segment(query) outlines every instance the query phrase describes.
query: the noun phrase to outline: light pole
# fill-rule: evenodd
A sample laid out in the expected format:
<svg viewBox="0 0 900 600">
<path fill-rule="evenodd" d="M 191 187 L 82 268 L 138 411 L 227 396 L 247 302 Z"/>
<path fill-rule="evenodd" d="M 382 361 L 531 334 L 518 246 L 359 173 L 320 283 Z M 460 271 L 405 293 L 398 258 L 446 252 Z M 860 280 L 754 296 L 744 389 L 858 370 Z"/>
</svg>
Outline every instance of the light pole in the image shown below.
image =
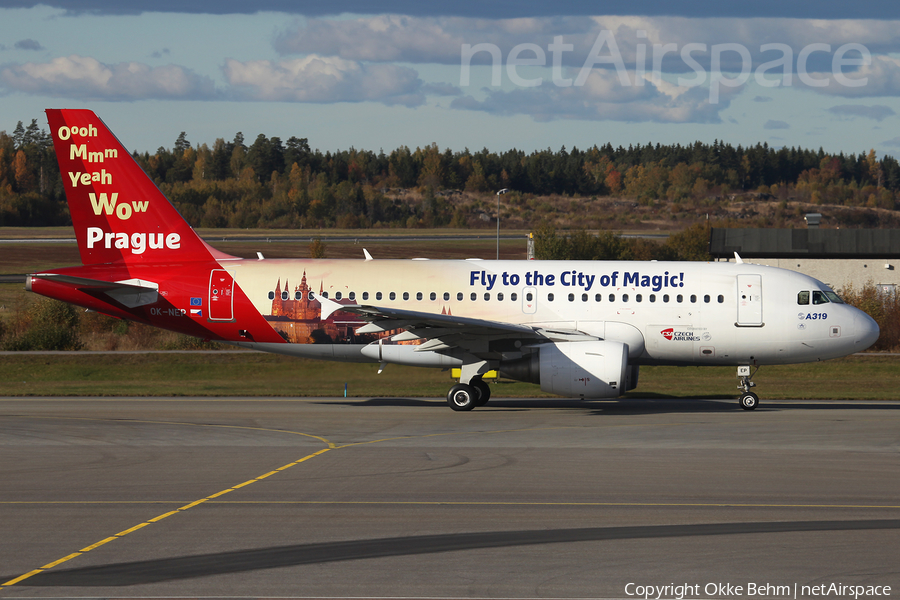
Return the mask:
<svg viewBox="0 0 900 600">
<path fill-rule="evenodd" d="M 500 220 L 500 196 L 509 192 L 508 188 L 504 188 L 496 192 L 497 200 L 497 260 L 499 260 L 499 242 Z"/>
</svg>

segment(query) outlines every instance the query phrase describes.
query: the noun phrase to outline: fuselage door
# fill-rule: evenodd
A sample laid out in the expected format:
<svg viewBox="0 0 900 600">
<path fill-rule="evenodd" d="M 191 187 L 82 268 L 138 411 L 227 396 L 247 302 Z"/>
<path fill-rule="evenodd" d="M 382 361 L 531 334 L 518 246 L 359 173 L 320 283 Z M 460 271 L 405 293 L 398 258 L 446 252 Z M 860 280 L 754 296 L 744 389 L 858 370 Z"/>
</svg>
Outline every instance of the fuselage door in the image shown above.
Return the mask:
<svg viewBox="0 0 900 600">
<path fill-rule="evenodd" d="M 525 287 L 522 292 L 522 310 L 524 314 L 535 314 L 537 307 L 537 292 L 535 287 Z"/>
<path fill-rule="evenodd" d="M 229 321 L 233 320 L 233 294 L 234 280 L 232 274 L 228 271 L 221 269 L 213 269 L 210 276 L 209 293 L 209 319 L 213 321 Z"/>
<path fill-rule="evenodd" d="M 737 326 L 763 326 L 762 289 L 761 275 L 755 274 L 744 274 L 737 276 L 737 300 L 738 304 L 737 313 Z"/>
</svg>

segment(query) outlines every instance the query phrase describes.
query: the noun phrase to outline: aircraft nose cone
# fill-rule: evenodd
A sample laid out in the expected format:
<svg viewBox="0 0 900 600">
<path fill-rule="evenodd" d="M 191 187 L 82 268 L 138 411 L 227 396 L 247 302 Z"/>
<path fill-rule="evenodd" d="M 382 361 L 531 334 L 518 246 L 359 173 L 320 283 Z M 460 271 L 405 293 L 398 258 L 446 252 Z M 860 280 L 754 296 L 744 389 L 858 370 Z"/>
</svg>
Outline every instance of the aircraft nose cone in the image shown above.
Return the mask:
<svg viewBox="0 0 900 600">
<path fill-rule="evenodd" d="M 878 324 L 869 315 L 862 311 L 857 310 L 854 320 L 854 341 L 856 345 L 855 351 L 862 351 L 874 344 L 877 340 L 880 334 L 880 330 Z"/>
</svg>

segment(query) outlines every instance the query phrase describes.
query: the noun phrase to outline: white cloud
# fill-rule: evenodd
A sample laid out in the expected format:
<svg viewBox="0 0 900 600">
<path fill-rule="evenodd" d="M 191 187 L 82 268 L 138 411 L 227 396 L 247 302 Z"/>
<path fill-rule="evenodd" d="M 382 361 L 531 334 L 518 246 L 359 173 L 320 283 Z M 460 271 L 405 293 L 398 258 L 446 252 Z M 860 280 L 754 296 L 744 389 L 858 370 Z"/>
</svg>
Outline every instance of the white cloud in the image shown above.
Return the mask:
<svg viewBox="0 0 900 600">
<path fill-rule="evenodd" d="M 809 87 L 821 94 L 855 97 L 900 95 L 900 61 L 885 54 L 900 51 L 900 21 L 787 19 L 783 18 L 707 18 L 600 16 L 596 17 L 549 17 L 494 20 L 456 17 L 418 17 L 383 15 L 350 19 L 310 19 L 292 26 L 279 35 L 274 45 L 281 54 L 318 54 L 365 62 L 397 62 L 463 65 L 463 46 L 482 48 L 471 56 L 471 65 L 490 65 L 497 57 L 487 49 L 499 50 L 500 66 L 505 67 L 510 55 L 524 43 L 540 49 L 543 66 L 551 68 L 555 60 L 563 66 L 579 68 L 587 62 L 601 32 L 611 32 L 610 42 L 598 49 L 601 58 L 617 55 L 626 68 L 696 76 L 700 68 L 708 80 L 715 64 L 727 78 L 743 71 L 767 86 Z M 851 59 L 861 56 L 857 49 L 871 54 L 871 64 L 844 66 L 844 73 L 832 73 L 836 56 Z M 614 70 L 612 61 L 601 62 L 594 70 Z M 520 57 L 534 58 L 534 51 L 528 48 Z M 781 79 L 786 67 L 790 78 Z M 558 42 L 566 46 L 552 50 Z M 853 84 L 865 80 L 865 85 Z"/>
<path fill-rule="evenodd" d="M 731 100 L 742 88 L 721 88 L 718 103 L 710 103 L 709 90 L 705 87 L 679 87 L 662 81 L 658 88 L 648 81 L 643 85 L 623 85 L 615 72 L 593 70 L 583 86 L 558 87 L 554 85 L 518 89 L 510 91 L 488 90 L 487 97 L 482 102 L 468 95 L 453 100 L 451 108 L 480 111 L 500 115 L 527 115 L 540 122 L 560 119 L 573 120 L 678 123 L 716 123 L 722 121 L 718 113 L 729 106 Z M 629 73 L 629 80 L 634 82 L 634 73 Z"/>
<path fill-rule="evenodd" d="M 854 72 L 839 78 L 832 74 L 822 77 L 823 86 L 811 88 L 820 93 L 850 98 L 900 96 L 900 59 L 887 56 L 873 56 L 871 64 L 861 66 Z M 847 81 L 852 82 L 848 86 Z"/>
<path fill-rule="evenodd" d="M 0 83 L 10 90 L 55 97 L 88 100 L 198 99 L 211 99 L 216 97 L 215 86 L 210 78 L 198 75 L 189 69 L 174 65 L 154 67 L 135 62 L 126 62 L 110 65 L 102 63 L 93 58 L 73 55 L 67 57 L 58 57 L 46 63 L 30 63 L 6 65 L 0 69 Z"/>
<path fill-rule="evenodd" d="M 191 2 L 160 2 L 156 0 L 131 0 L 124 2 L 113 0 L 5 0 L 9 6 L 25 6 L 44 5 L 64 8 L 68 14 L 96 13 L 102 15 L 138 14 L 163 10 L 173 13 L 228 14 L 251 14 L 261 12 L 278 12 L 311 16 L 348 14 L 372 12 L 373 8 L 370 4 L 356 0 L 332 0 L 328 2 L 269 0 L 258 0 L 252 3 L 241 0 L 195 0 Z M 717 2 L 660 2 L 656 0 L 636 0 L 628 3 L 611 3 L 603 8 L 617 14 L 663 14 L 681 16 L 747 16 L 762 15 L 802 18 L 814 15 L 820 18 L 835 19 L 846 17 L 877 18 L 896 18 L 898 10 L 895 0 L 870 0 L 864 3 L 850 3 L 839 0 L 824 0 L 815 3 L 803 2 L 761 2 L 751 3 Z M 389 0 L 378 4 L 382 12 L 389 13 L 403 11 L 418 15 L 458 15 L 500 18 L 545 15 L 591 15 L 596 13 L 596 3 L 579 0 L 562 0 L 552 3 L 536 0 L 520 0 L 516 2 L 486 2 L 475 0 L 459 0 L 455 2 L 410 2 L 406 0 Z"/>
<path fill-rule="evenodd" d="M 559 52 L 565 65 L 578 66 L 582 64 L 601 30 L 611 31 L 626 64 L 632 66 L 642 44 L 648 70 L 652 68 L 654 45 L 675 44 L 677 49 L 662 56 L 662 68 L 671 72 L 690 71 L 678 54 L 687 43 L 707 45 L 707 53 L 693 53 L 701 64 L 709 64 L 709 51 L 713 45 L 729 43 L 741 44 L 749 50 L 756 66 L 777 57 L 774 50 L 761 51 L 764 44 L 786 44 L 796 56 L 807 45 L 816 43 L 832 45 L 832 51 L 847 43 L 864 43 L 875 54 L 900 51 L 900 25 L 897 21 L 752 18 L 625 17 L 619 16 L 577 17 L 550 17 L 494 20 L 456 17 L 418 17 L 383 15 L 353 19 L 310 19 L 292 26 L 278 36 L 275 49 L 284 54 L 327 54 L 353 60 L 459 64 L 461 44 L 495 44 L 506 57 L 514 46 L 529 42 L 546 49 L 556 36 L 563 36 L 563 42 L 574 46 L 571 50 Z M 810 62 L 813 70 L 831 69 L 830 56 L 822 53 L 811 53 Z M 727 53 L 722 56 L 724 66 L 730 70 L 740 67 L 738 56 Z"/>
<path fill-rule="evenodd" d="M 476 21 L 468 19 L 420 18 L 384 15 L 350 20 L 334 20 L 311 19 L 281 34 L 275 42 L 276 49 L 283 54 L 314 54 L 338 56 L 350 60 L 375 61 L 385 62 L 389 61 L 446 63 L 451 56 L 458 62 L 460 46 L 463 40 L 453 23 Z"/>
<path fill-rule="evenodd" d="M 769 120 L 763 125 L 763 129 L 770 130 L 788 129 L 791 127 L 787 122 L 778 120 Z"/>
<path fill-rule="evenodd" d="M 880 105 L 867 106 L 861 105 L 839 105 L 826 109 L 831 113 L 840 116 L 859 117 L 870 118 L 880 122 L 886 118 L 896 114 L 894 110 L 888 106 Z"/>
<path fill-rule="evenodd" d="M 578 69 L 594 54 L 602 59 L 615 55 L 629 72 L 641 67 L 646 73 L 677 74 L 706 87 L 716 64 L 726 80 L 745 82 L 737 74 L 766 87 L 797 87 L 821 94 L 852 98 L 900 96 L 900 61 L 884 53 L 900 51 L 900 21 L 830 20 L 770 18 L 718 18 L 601 16 L 595 17 L 545 17 L 496 20 L 458 17 L 420 17 L 382 15 L 352 19 L 312 19 L 293 25 L 279 35 L 274 45 L 280 53 L 325 55 L 365 63 L 404 62 L 408 63 L 460 65 L 460 83 L 465 91 L 470 67 L 464 63 L 463 46 L 482 48 L 471 56 L 471 66 L 493 64 L 499 51 L 501 79 L 508 77 L 507 62 L 516 49 L 524 49 L 519 58 L 533 59 L 550 70 L 555 64 Z M 834 74 L 835 58 L 853 59 L 870 55 L 869 64 L 846 66 Z M 618 66 L 612 61 L 599 60 L 592 70 L 611 72 Z M 599 34 L 611 31 L 610 42 L 594 50 Z M 492 94 L 498 98 L 501 91 L 492 77 Z M 472 106 L 472 100 L 457 99 L 458 106 Z M 666 91 L 664 83 L 657 80 L 657 91 Z M 544 95 L 560 95 L 559 90 Z M 551 85 L 546 77 L 543 86 Z"/>
<path fill-rule="evenodd" d="M 368 65 L 336 57 L 313 55 L 302 58 L 281 60 L 277 62 L 265 60 L 243 62 L 231 59 L 226 59 L 225 76 L 239 98 L 255 100 L 318 103 L 377 101 L 387 104 L 418 105 L 424 103 L 424 95 L 421 91 L 422 83 L 416 71 L 407 67 L 380 64 Z"/>
</svg>

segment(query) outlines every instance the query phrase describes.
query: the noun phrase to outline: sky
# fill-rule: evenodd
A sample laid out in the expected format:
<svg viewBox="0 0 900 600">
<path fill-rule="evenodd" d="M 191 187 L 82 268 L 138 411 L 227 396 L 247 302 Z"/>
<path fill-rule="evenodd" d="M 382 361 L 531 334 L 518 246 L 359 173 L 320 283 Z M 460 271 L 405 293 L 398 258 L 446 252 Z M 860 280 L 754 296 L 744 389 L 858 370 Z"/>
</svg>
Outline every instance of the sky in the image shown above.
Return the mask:
<svg viewBox="0 0 900 600">
<path fill-rule="evenodd" d="M 18 121 L 46 124 L 44 108 L 91 108 L 130 150 L 142 152 L 172 147 L 183 130 L 191 143 L 212 145 L 217 138 L 302 137 L 320 151 L 355 148 L 389 152 L 402 145 L 478 150 L 588 148 L 594 145 L 664 144 L 723 141 L 736 145 L 794 146 L 835 152 L 900 155 L 900 3 L 890 0 L 849 3 L 845 0 L 728 2 L 708 0 L 611 2 L 576 0 L 553 2 L 464 0 L 448 3 L 395 0 L 375 4 L 369 1 L 241 0 L 45 0 L 4 0 L 0 5 L 0 129 L 11 133 Z"/>
</svg>

